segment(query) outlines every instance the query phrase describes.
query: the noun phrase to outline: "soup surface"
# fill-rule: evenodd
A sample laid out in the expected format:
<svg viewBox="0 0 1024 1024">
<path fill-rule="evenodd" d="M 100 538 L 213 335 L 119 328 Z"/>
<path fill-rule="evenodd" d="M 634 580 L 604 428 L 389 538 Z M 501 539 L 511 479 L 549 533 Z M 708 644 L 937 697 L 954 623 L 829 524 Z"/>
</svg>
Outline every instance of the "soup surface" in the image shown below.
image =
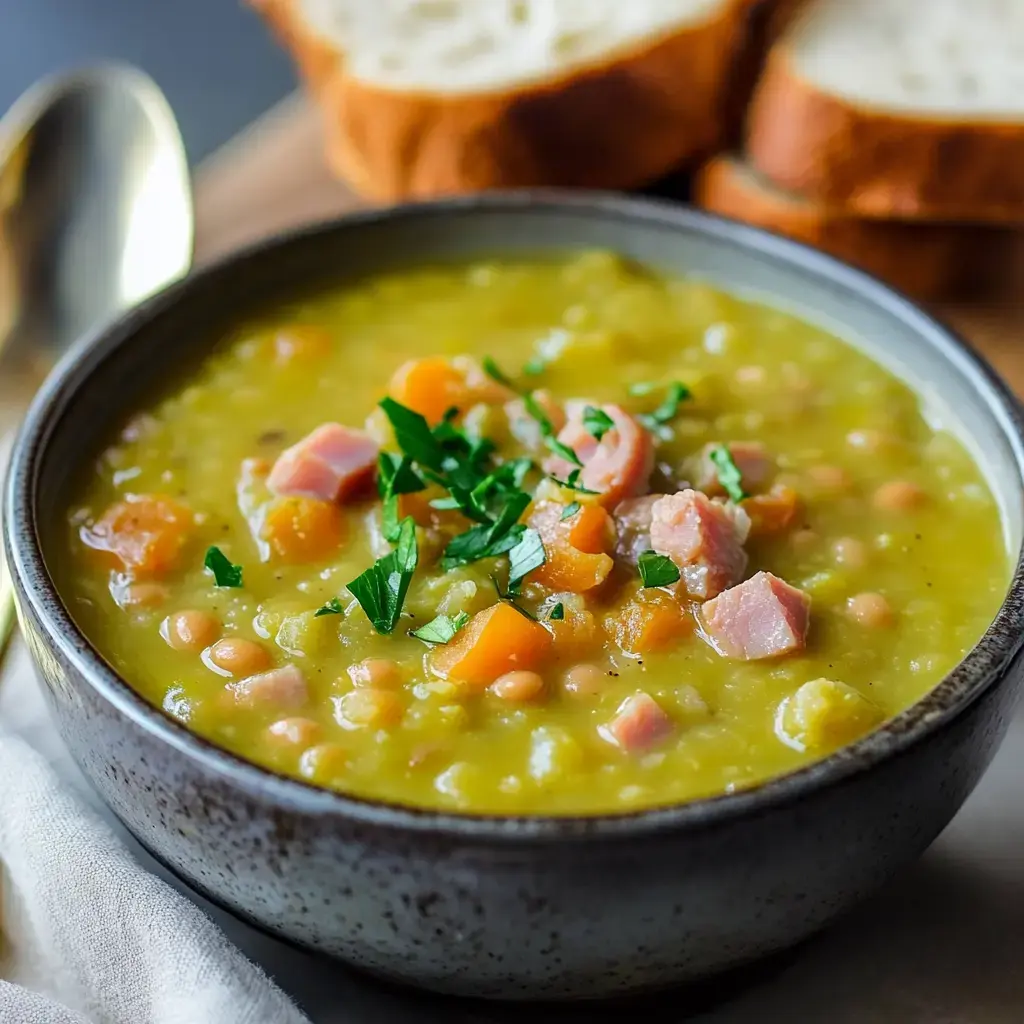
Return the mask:
<svg viewBox="0 0 1024 1024">
<path fill-rule="evenodd" d="M 1010 570 L 997 507 L 976 465 L 952 435 L 925 420 L 916 394 L 867 357 L 815 326 L 695 280 L 663 277 L 602 252 L 547 261 L 480 263 L 380 276 L 263 314 L 222 339 L 198 372 L 128 423 L 87 474 L 68 519 L 67 556 L 56 569 L 71 611 L 99 650 L 140 693 L 195 732 L 259 764 L 324 786 L 389 801 L 475 812 L 588 813 L 622 811 L 731 791 L 810 762 L 870 730 L 929 691 L 979 639 L 1003 598 Z"/>
</svg>

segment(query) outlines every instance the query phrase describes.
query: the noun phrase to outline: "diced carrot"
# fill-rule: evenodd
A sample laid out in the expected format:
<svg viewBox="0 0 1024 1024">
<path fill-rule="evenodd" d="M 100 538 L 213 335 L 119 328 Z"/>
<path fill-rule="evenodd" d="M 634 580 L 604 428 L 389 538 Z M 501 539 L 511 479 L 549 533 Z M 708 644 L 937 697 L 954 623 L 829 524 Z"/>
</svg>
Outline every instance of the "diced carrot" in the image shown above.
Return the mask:
<svg viewBox="0 0 1024 1024">
<path fill-rule="evenodd" d="M 576 607 L 567 600 L 563 604 L 562 619 L 545 619 L 543 625 L 551 633 L 553 640 L 553 653 L 559 661 L 577 661 L 582 658 L 599 656 L 604 637 L 598 626 L 593 613 L 589 609 Z"/>
<path fill-rule="evenodd" d="M 606 618 L 604 624 L 605 630 L 624 652 L 636 655 L 663 648 L 677 641 L 684 634 L 692 630 L 693 625 L 681 604 L 669 593 L 653 590 L 642 590 L 625 605 Z"/>
<path fill-rule="evenodd" d="M 306 324 L 294 324 L 282 328 L 273 335 L 273 347 L 274 361 L 279 365 L 288 365 L 294 362 L 309 362 L 326 356 L 332 349 L 332 340 L 328 331 L 320 326 Z"/>
<path fill-rule="evenodd" d="M 110 506 L 96 523 L 82 527 L 80 537 L 85 545 L 110 557 L 116 565 L 136 578 L 164 576 L 176 568 L 194 523 L 192 512 L 183 504 L 169 497 L 158 495 L 134 495 Z"/>
<path fill-rule="evenodd" d="M 339 547 L 343 536 L 343 523 L 341 510 L 332 502 L 302 497 L 289 497 L 273 501 L 267 509 L 261 533 L 273 553 L 284 562 L 299 563 L 317 561 L 329 556 Z"/>
<path fill-rule="evenodd" d="M 614 548 L 616 536 L 613 518 L 606 509 L 596 504 L 582 507 L 565 522 L 568 527 L 568 540 L 571 546 L 582 552 L 591 554 L 608 553 Z"/>
<path fill-rule="evenodd" d="M 507 671 L 537 668 L 549 650 L 552 640 L 547 630 L 537 622 L 527 617 L 506 602 L 500 602 L 476 614 L 450 644 L 435 647 L 429 655 L 429 663 L 432 671 L 443 678 L 464 683 L 481 690 Z"/>
<path fill-rule="evenodd" d="M 435 356 L 406 362 L 398 368 L 391 379 L 388 390 L 392 398 L 422 415 L 432 424 L 439 422 L 447 410 L 454 407 L 464 410 L 471 404 L 471 396 L 464 375 L 445 358 Z"/>
<path fill-rule="evenodd" d="M 530 579 L 554 590 L 580 593 L 602 584 L 613 568 L 613 560 L 607 552 L 614 546 L 615 534 L 612 518 L 603 507 L 586 505 L 566 520 L 561 519 L 565 507 L 556 502 L 542 500 L 534 508 L 529 517 L 528 523 L 539 532 L 544 545 L 546 562 L 531 574 Z"/>
<path fill-rule="evenodd" d="M 747 498 L 741 503 L 751 520 L 750 535 L 754 537 L 768 536 L 784 532 L 796 523 L 799 510 L 799 496 L 794 489 L 784 484 L 776 484 L 766 493 Z"/>
</svg>

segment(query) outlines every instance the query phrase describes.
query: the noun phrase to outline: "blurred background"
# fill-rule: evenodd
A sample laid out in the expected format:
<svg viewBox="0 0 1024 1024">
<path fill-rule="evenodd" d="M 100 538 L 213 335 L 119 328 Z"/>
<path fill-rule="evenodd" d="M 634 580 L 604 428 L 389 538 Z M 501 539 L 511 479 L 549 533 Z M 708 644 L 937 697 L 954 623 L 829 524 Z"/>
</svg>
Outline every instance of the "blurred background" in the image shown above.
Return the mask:
<svg viewBox="0 0 1024 1024">
<path fill-rule="evenodd" d="M 8 108 L 22 91 L 44 74 L 101 59 L 117 58 L 138 65 L 156 79 L 177 114 L 191 162 L 196 163 L 296 86 L 292 62 L 282 49 L 275 45 L 261 20 L 239 0 L 0 0 L 0 112 Z"/>
</svg>

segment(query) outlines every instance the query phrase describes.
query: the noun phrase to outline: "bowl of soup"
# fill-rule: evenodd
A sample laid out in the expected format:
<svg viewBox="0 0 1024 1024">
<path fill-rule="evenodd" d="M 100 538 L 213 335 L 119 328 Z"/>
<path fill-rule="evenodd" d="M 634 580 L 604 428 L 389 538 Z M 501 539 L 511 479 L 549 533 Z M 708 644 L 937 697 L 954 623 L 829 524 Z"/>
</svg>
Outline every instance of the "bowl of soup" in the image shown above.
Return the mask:
<svg viewBox="0 0 1024 1024">
<path fill-rule="evenodd" d="M 695 981 L 786 947 L 819 929 L 921 852 L 949 821 L 994 755 L 1020 688 L 1022 449 L 1018 404 L 984 362 L 943 326 L 869 277 L 797 244 L 674 205 L 619 197 L 515 193 L 362 213 L 268 242 L 191 276 L 82 345 L 50 378 L 26 419 L 6 491 L 5 540 L 25 632 L 63 739 L 94 786 L 141 843 L 196 890 L 268 931 L 379 975 L 440 991 L 493 998 L 594 998 Z"/>
</svg>

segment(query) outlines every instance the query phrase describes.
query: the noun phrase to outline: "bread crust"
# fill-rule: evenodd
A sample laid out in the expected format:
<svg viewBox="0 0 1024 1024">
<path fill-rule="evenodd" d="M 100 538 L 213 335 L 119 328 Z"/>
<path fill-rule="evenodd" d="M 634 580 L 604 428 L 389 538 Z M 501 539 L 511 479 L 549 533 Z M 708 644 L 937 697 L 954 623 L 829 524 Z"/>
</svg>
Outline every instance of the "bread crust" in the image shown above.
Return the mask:
<svg viewBox="0 0 1024 1024">
<path fill-rule="evenodd" d="M 819 90 L 793 70 L 783 42 L 770 55 L 747 117 L 747 155 L 757 170 L 780 186 L 832 206 L 842 206 L 864 217 L 1003 223 L 1024 221 L 1024 122 L 974 121 L 904 116 L 857 105 Z"/>
<path fill-rule="evenodd" d="M 841 209 L 831 209 L 822 204 L 777 190 L 770 184 L 758 182 L 757 174 L 746 172 L 741 161 L 727 156 L 714 158 L 699 170 L 694 179 L 694 200 L 702 209 L 775 232 L 818 248 L 871 273 L 913 297 L 926 300 L 964 298 L 989 289 L 998 277 L 1000 255 L 1014 233 L 955 225 L 862 219 Z"/>
<path fill-rule="evenodd" d="M 614 189 L 638 187 L 709 154 L 718 146 L 727 121 L 725 109 L 730 67 L 742 42 L 749 0 L 732 0 L 711 20 L 612 55 L 605 62 L 574 68 L 559 77 L 494 92 L 449 94 L 393 90 L 359 80 L 347 73 L 341 56 L 300 22 L 293 0 L 252 0 L 294 56 L 324 111 L 329 165 L 370 200 L 391 201 L 489 189 L 548 185 Z"/>
</svg>

